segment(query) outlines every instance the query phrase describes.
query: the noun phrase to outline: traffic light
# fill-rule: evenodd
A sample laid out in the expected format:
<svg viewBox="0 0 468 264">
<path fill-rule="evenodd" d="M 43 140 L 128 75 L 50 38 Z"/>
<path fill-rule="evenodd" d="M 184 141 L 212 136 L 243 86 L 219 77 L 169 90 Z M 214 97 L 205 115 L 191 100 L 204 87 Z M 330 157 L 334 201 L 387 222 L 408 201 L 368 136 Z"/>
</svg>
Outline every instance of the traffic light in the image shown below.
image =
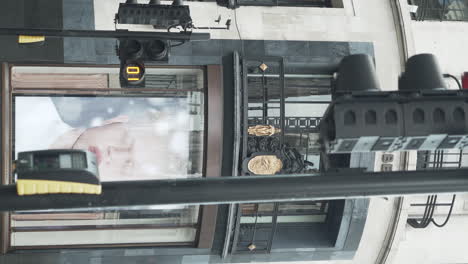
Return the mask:
<svg viewBox="0 0 468 264">
<path fill-rule="evenodd" d="M 145 68 L 143 63 L 139 61 L 128 61 L 122 64 L 121 63 L 120 74 L 120 79 L 121 87 L 144 87 L 145 85 Z"/>
<path fill-rule="evenodd" d="M 179 0 L 173 1 L 172 5 L 161 5 L 160 1 L 151 0 L 147 4 L 139 3 L 135 1 L 126 1 L 126 3 L 120 3 L 118 11 L 116 15 L 116 22 L 120 24 L 130 24 L 153 25 L 154 28 L 161 29 L 167 29 L 172 26 L 179 25 L 186 27 L 192 23 L 189 6 L 183 5 L 183 1 Z"/>
<path fill-rule="evenodd" d="M 412 57 L 406 62 L 406 71 L 400 76 L 398 91 L 380 91 L 376 82 L 375 72 L 369 58 L 365 59 L 365 55 L 354 55 L 344 58 L 339 68 L 334 87 L 333 102 L 329 107 L 320 125 L 322 142 L 327 153 L 340 153 L 382 151 L 423 150 L 448 149 L 468 147 L 468 125 L 466 117 L 468 96 L 468 92 L 457 90 L 447 90 L 436 60 L 432 54 L 420 54 Z"/>
<path fill-rule="evenodd" d="M 165 41 L 157 39 L 151 40 L 123 39 L 119 41 L 118 54 L 121 63 L 120 68 L 120 81 L 121 87 L 145 87 L 145 62 L 167 62 L 169 58 L 170 46 L 169 41 Z"/>
<path fill-rule="evenodd" d="M 150 39 L 119 39 L 118 55 L 121 63 L 120 72 L 120 79 L 121 87 L 145 87 L 145 62 L 168 62 L 170 51 L 170 40 Z M 139 3 L 135 0 L 128 0 L 124 3 L 120 3 L 118 12 L 115 19 L 116 23 L 127 24 L 147 24 L 152 25 L 156 28 L 168 29 L 172 26 L 179 25 L 191 25 L 191 19 L 188 5 L 184 6 L 181 0 L 174 1 L 172 5 L 161 5 L 160 0 L 151 0 L 146 4 Z"/>
<path fill-rule="evenodd" d="M 340 63 L 334 87 L 334 93 L 348 92 L 369 91 L 376 91 L 380 90 L 380 86 L 375 72 L 374 62 L 372 60 L 370 56 L 363 54 L 358 54 L 345 57 Z"/>
<path fill-rule="evenodd" d="M 446 84 L 443 79 L 443 76 L 439 68 L 436 57 L 431 54 L 420 54 L 409 58 L 406 64 L 406 70 L 401 76 L 399 80 L 399 90 L 404 91 L 418 91 L 441 90 L 447 90 Z"/>
</svg>

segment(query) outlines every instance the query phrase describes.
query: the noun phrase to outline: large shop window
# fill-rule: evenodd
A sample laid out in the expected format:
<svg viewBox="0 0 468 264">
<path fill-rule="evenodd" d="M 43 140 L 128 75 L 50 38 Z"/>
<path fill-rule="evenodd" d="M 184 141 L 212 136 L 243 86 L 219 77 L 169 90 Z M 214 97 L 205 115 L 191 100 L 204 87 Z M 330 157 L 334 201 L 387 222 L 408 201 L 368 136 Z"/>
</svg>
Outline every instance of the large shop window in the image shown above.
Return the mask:
<svg viewBox="0 0 468 264">
<path fill-rule="evenodd" d="M 417 7 L 416 13 L 412 13 L 413 20 L 424 21 L 424 20 L 443 21 L 468 21 L 468 0 L 409 0 L 409 3 Z"/>
<path fill-rule="evenodd" d="M 146 88 L 136 89 L 124 89 L 119 87 L 118 68 L 44 67 L 15 66 L 11 70 L 12 105 L 13 114 L 12 152 L 16 156 L 18 152 L 47 149 L 83 149 L 96 153 L 101 181 L 127 181 L 200 177 L 204 175 L 205 93 L 204 69 L 198 68 L 147 68 Z M 199 206 L 152 206 L 137 208 L 124 208 L 119 210 L 93 211 L 18 212 L 11 214 L 11 247 L 16 248 L 136 245 L 195 245 L 199 230 Z"/>
</svg>

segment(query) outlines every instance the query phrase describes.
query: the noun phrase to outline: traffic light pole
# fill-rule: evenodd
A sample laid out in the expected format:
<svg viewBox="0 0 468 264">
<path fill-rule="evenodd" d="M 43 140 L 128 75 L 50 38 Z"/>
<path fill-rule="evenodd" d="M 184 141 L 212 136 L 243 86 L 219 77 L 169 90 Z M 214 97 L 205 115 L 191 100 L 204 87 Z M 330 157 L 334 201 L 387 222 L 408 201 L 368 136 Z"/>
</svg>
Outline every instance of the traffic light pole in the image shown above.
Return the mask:
<svg viewBox="0 0 468 264">
<path fill-rule="evenodd" d="M 39 29 L 17 28 L 0 28 L 0 35 L 7 35 L 18 36 L 22 35 L 35 36 L 58 37 L 67 37 L 90 38 L 107 38 L 130 39 L 154 39 L 167 40 L 190 41 L 201 41 L 210 39 L 210 33 L 202 33 L 180 32 L 181 33 L 169 32 L 142 31 L 114 30 L 116 31 L 93 30 L 76 30 L 54 29 Z"/>
<path fill-rule="evenodd" d="M 132 206 L 166 205 L 217 204 L 286 201 L 325 200 L 353 198 L 361 198 L 377 196 L 386 196 L 420 194 L 468 192 L 468 169 L 451 170 L 406 171 L 398 172 L 363 172 L 359 170 L 352 170 L 304 175 L 286 176 L 243 177 L 194 178 L 188 179 L 124 182 L 108 182 L 102 184 L 103 190 L 101 195 L 58 194 L 48 195 L 17 196 L 15 185 L 0 186 L 0 211 L 64 209 L 101 209 Z"/>
</svg>

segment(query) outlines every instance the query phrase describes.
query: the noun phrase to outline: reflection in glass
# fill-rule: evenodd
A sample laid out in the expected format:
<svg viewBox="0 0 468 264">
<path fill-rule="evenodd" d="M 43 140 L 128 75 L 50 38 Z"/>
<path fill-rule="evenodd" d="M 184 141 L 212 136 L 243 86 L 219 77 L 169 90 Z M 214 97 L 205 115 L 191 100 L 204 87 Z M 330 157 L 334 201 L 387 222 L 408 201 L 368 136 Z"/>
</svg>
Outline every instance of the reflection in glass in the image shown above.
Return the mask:
<svg viewBox="0 0 468 264">
<path fill-rule="evenodd" d="M 112 91 L 102 92 L 109 88 L 118 88 L 118 68 L 40 67 L 13 67 L 11 75 L 13 90 L 17 92 L 13 99 L 14 109 L 14 127 L 13 150 L 16 158 L 17 152 L 48 149 L 84 149 L 95 153 L 98 159 L 101 181 L 126 181 L 202 177 L 203 168 L 204 120 L 204 87 L 203 72 L 199 69 L 170 69 L 154 68 L 148 69 L 147 88 L 161 90 L 136 93 L 125 96 L 129 92 Z M 174 243 L 178 245 L 191 245 L 195 244 L 199 221 L 199 206 L 148 206 L 143 208 L 124 208 L 120 210 L 92 211 L 16 212 L 11 215 L 11 245 L 19 248 L 49 246 L 66 247 L 90 245 L 140 244 L 163 245 Z M 100 93 L 73 90 L 90 87 Z M 46 164 L 54 166 L 53 160 Z"/>
<path fill-rule="evenodd" d="M 12 234 L 12 246 L 71 245 L 88 245 L 134 243 L 193 243 L 197 231 L 198 215 L 198 206 L 181 206 L 156 209 L 149 207 L 145 210 L 128 210 L 97 212 L 77 212 L 47 213 L 41 212 L 29 213 L 13 213 L 11 222 Z"/>
<path fill-rule="evenodd" d="M 15 97 L 16 113 L 16 127 L 15 148 L 16 152 L 43 149 L 81 149 L 90 151 L 96 154 L 99 166 L 101 181 L 145 180 L 152 179 L 198 177 L 202 174 L 203 132 L 203 110 L 201 96 L 193 96 L 187 93 L 186 97 L 175 98 L 107 97 L 31 97 L 19 96 Z M 198 105 L 197 109 L 189 109 L 189 105 Z"/>
</svg>

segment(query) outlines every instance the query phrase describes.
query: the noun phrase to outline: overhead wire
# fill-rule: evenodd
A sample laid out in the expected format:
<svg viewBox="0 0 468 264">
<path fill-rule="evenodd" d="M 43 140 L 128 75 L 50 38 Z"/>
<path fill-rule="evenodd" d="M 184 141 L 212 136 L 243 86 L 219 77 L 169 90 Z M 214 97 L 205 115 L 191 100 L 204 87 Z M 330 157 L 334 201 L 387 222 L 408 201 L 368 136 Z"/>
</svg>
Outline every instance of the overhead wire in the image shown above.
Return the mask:
<svg viewBox="0 0 468 264">
<path fill-rule="evenodd" d="M 234 15 L 236 28 L 240 42 L 241 42 L 241 54 L 243 57 L 245 53 L 244 52 L 244 42 L 241 35 L 238 22 L 237 13 L 237 9 L 232 10 L 234 11 Z"/>
<path fill-rule="evenodd" d="M 454 75 L 448 74 L 443 74 L 443 77 L 448 78 L 452 78 L 457 84 L 460 90 L 464 89 L 463 88 L 462 85 L 458 79 L 458 77 L 457 79 Z"/>
<path fill-rule="evenodd" d="M 456 197 L 456 195 L 454 194 L 451 202 L 449 211 L 446 218 L 443 223 L 439 224 L 433 219 L 435 210 L 438 205 L 437 203 L 438 195 L 432 195 L 428 196 L 426 202 L 425 206 L 425 210 L 422 218 L 418 220 L 416 219 L 408 219 L 407 223 L 415 228 L 426 228 L 431 223 L 440 228 L 445 226 L 449 221 L 451 217 Z M 439 150 L 434 153 L 433 164 L 433 169 L 439 168 L 443 167 L 444 156 L 443 151 Z M 461 150 L 459 161 L 459 167 L 461 167 L 461 161 L 463 152 Z M 426 158 L 426 162 L 428 162 L 428 155 L 427 153 Z"/>
<path fill-rule="evenodd" d="M 440 228 L 445 226 L 449 221 L 451 217 L 456 198 L 456 194 L 454 194 L 452 198 L 452 199 L 449 211 L 446 218 L 442 224 L 438 224 L 434 219 L 432 219 L 432 223 L 436 226 Z M 458 168 L 461 168 L 463 155 L 463 150 L 460 150 L 458 166 Z"/>
<path fill-rule="evenodd" d="M 451 204 L 449 211 L 445 220 L 442 224 L 438 224 L 434 219 L 432 219 L 432 223 L 436 226 L 440 228 L 440 227 L 444 227 L 449 221 L 451 217 L 455 201 L 456 197 L 456 196 L 454 193 Z"/>
</svg>

